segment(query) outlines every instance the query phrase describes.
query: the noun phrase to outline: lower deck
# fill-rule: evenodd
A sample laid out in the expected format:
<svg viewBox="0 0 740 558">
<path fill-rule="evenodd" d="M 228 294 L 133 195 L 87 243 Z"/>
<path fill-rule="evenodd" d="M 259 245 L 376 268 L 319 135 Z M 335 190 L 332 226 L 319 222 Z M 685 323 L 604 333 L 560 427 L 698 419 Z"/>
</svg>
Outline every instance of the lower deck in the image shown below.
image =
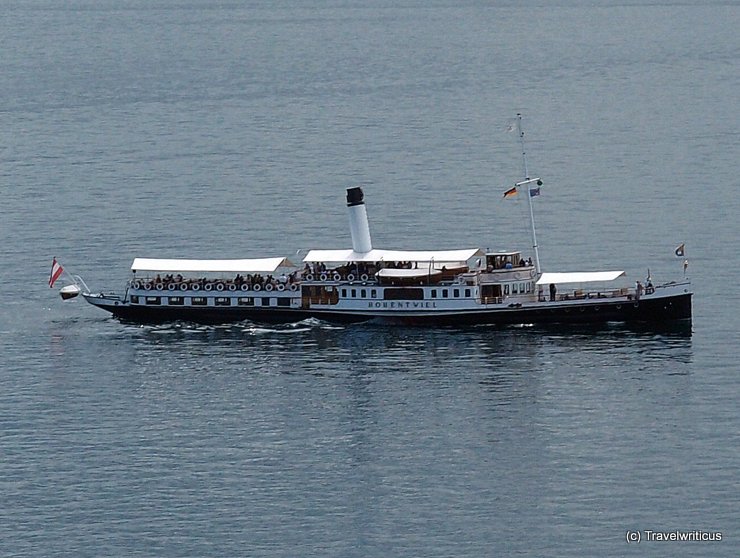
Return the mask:
<svg viewBox="0 0 740 558">
<path fill-rule="evenodd" d="M 691 319 L 691 295 L 688 284 L 674 284 L 657 287 L 653 293 L 639 297 L 625 290 L 617 290 L 591 293 L 565 294 L 545 300 L 537 292 L 519 293 L 491 300 L 481 295 L 481 288 L 473 285 L 453 285 L 431 288 L 402 288 L 360 284 L 355 286 L 304 285 L 301 289 L 251 293 L 151 292 L 128 291 L 124 296 L 108 295 L 85 295 L 87 301 L 122 318 L 137 321 L 160 321 L 182 320 L 200 322 L 227 322 L 247 319 L 270 322 L 290 322 L 312 317 L 337 322 L 377 321 L 416 325 L 455 325 L 500 323 L 591 322 L 640 320 L 646 321 Z"/>
</svg>

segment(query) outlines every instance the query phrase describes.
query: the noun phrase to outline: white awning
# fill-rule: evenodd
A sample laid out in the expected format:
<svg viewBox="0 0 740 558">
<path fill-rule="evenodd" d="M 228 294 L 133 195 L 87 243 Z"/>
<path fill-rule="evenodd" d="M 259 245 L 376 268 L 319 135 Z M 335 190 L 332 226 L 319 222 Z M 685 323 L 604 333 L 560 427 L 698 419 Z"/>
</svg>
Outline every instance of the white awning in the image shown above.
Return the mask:
<svg viewBox="0 0 740 558">
<path fill-rule="evenodd" d="M 603 272 L 583 272 L 555 273 L 543 273 L 537 283 L 537 285 L 548 284 L 580 283 L 613 281 L 621 276 L 625 275 L 625 271 L 607 271 Z"/>
<path fill-rule="evenodd" d="M 219 272 L 240 273 L 273 272 L 279 268 L 293 265 L 287 258 L 279 257 L 272 258 L 215 260 L 165 259 L 136 258 L 131 267 L 131 271 L 146 271 L 190 273 L 197 272 Z"/>
<path fill-rule="evenodd" d="M 382 278 L 415 278 L 434 277 L 442 274 L 442 271 L 435 269 L 431 270 L 428 268 L 416 269 L 403 269 L 385 268 L 378 271 L 375 275 Z"/>
<path fill-rule="evenodd" d="M 475 256 L 482 256 L 483 252 L 479 249 L 452 250 L 438 251 L 407 251 L 374 249 L 368 252 L 360 253 L 347 248 L 346 250 L 311 250 L 302 261 L 307 262 L 377 262 L 381 261 L 388 262 L 408 261 L 413 262 L 465 262 Z"/>
</svg>

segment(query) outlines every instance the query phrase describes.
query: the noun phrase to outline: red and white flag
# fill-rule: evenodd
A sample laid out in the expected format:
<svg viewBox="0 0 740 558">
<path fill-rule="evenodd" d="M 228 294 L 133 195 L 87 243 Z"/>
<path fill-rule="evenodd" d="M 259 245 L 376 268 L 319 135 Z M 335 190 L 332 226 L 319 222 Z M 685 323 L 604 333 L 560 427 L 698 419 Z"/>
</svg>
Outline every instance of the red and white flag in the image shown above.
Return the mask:
<svg viewBox="0 0 740 558">
<path fill-rule="evenodd" d="M 62 266 L 57 262 L 56 258 L 53 259 L 49 281 L 49 287 L 52 288 L 54 284 L 64 271 Z"/>
</svg>

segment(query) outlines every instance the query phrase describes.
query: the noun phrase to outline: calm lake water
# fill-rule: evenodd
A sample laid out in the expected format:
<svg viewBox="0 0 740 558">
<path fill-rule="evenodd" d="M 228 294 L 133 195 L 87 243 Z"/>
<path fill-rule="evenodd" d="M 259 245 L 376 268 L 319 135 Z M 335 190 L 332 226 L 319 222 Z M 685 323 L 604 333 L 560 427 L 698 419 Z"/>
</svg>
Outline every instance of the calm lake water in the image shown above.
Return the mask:
<svg viewBox="0 0 740 558">
<path fill-rule="evenodd" d="M 740 437 L 738 361 L 738 162 L 740 158 L 740 7 L 734 2 L 559 2 L 280 2 L 132 1 L 0 2 L 0 218 L 3 306 L 0 319 L 0 556 L 31 556 L 736 556 L 740 543 Z M 530 173 L 545 180 L 536 207 L 542 264 L 547 271 L 625 269 L 632 283 L 650 272 L 657 282 L 683 278 L 682 262 L 672 251 L 685 242 L 695 294 L 693 335 L 609 327 L 573 330 L 520 328 L 420 329 L 333 326 L 313 320 L 274 328 L 245 322 L 221 327 L 124 325 L 80 300 L 65 303 L 45 284 L 53 255 L 96 290 L 121 289 L 133 257 L 253 257 L 294 254 L 297 249 L 349 247 L 344 188 L 363 185 L 375 246 L 390 248 L 528 248 L 527 205 L 500 197 L 522 175 L 519 145 L 505 125 L 523 112 Z M 645 530 L 722 532 L 721 542 L 645 541 Z M 628 530 L 642 534 L 642 543 L 627 543 Z"/>
</svg>

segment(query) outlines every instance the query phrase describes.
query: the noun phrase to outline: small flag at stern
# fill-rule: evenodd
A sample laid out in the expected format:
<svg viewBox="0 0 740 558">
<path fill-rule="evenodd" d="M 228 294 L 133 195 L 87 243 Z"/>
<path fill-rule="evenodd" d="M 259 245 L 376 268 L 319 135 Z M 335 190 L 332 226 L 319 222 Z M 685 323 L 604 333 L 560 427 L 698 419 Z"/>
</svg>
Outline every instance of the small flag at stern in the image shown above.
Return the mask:
<svg viewBox="0 0 740 558">
<path fill-rule="evenodd" d="M 515 186 L 510 189 L 505 192 L 504 191 L 503 197 L 505 198 L 509 198 L 517 195 L 517 187 Z"/>
<path fill-rule="evenodd" d="M 54 284 L 64 271 L 62 266 L 57 262 L 56 258 L 53 258 L 53 260 L 49 280 L 49 287 L 52 288 Z"/>
</svg>

